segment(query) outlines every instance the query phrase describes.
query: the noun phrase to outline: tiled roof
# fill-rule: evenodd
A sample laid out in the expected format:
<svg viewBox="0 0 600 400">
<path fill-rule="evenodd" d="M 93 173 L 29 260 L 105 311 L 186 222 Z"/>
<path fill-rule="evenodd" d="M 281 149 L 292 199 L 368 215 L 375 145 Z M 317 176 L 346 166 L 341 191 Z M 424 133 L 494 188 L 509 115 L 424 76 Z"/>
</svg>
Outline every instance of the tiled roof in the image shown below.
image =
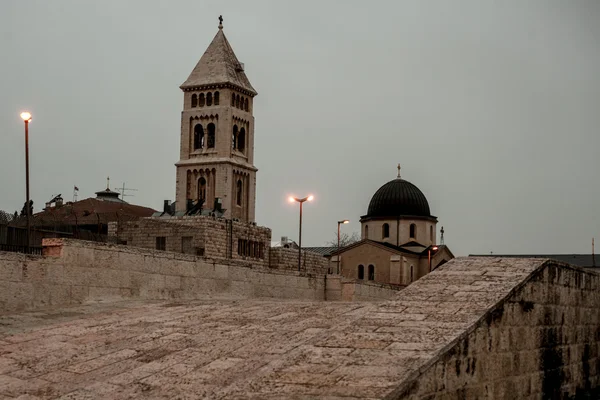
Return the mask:
<svg viewBox="0 0 600 400">
<path fill-rule="evenodd" d="M 310 252 L 319 254 L 324 256 L 325 257 L 331 256 L 333 252 L 337 251 L 337 246 L 325 246 L 323 247 L 303 247 L 303 250 Z"/>
<path fill-rule="evenodd" d="M 199 87 L 206 85 L 225 84 L 232 84 L 253 94 L 256 95 L 257 93 L 249 81 L 243 69 L 242 65 L 237 58 L 231 46 L 225 36 L 222 29 L 219 30 L 203 55 L 185 82 L 179 87 L 183 89 Z"/>
<path fill-rule="evenodd" d="M 104 223 L 121 220 L 130 220 L 145 217 L 149 217 L 156 211 L 150 208 L 121 202 L 107 201 L 99 200 L 95 198 L 90 198 L 72 203 L 68 203 L 58 208 L 54 207 L 33 215 L 33 224 L 38 225 L 55 224 L 80 225 Z"/>
</svg>

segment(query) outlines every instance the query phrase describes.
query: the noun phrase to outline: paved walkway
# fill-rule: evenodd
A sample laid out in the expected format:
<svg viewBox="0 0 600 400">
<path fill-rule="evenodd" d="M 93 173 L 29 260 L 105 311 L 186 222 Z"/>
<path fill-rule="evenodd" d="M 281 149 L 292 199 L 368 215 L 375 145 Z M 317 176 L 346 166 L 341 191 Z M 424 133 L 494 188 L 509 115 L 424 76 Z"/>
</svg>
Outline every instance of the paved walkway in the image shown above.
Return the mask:
<svg viewBox="0 0 600 400">
<path fill-rule="evenodd" d="M 347 377 L 361 366 L 344 366 L 350 359 L 349 353 L 362 351 L 347 344 L 330 342 L 343 339 L 345 330 L 357 331 L 352 322 L 375 305 L 371 304 L 244 300 L 240 301 L 209 300 L 184 303 L 148 303 L 134 302 L 86 306 L 0 317 L 0 398 L 39 399 L 118 399 L 131 398 L 164 399 L 227 398 L 292 398 L 379 397 L 390 390 L 381 387 L 386 378 L 378 378 L 378 389 L 364 381 L 379 371 L 366 371 L 365 378 L 347 381 Z M 328 331 L 338 332 L 337 336 L 327 338 L 330 343 L 320 343 L 322 334 Z M 366 340 L 361 347 L 378 347 L 378 342 Z M 377 328 L 365 326 L 362 331 L 369 332 Z"/>
</svg>

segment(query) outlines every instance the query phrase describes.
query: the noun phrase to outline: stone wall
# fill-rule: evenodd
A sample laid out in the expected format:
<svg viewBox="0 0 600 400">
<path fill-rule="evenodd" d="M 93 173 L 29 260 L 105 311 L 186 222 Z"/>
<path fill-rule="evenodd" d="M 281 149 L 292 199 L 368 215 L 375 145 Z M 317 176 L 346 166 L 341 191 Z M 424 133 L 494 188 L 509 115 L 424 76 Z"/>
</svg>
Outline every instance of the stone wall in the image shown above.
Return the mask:
<svg viewBox="0 0 600 400">
<path fill-rule="evenodd" d="M 157 237 L 164 237 L 166 251 L 198 255 L 217 260 L 230 259 L 248 261 L 254 264 L 267 266 L 269 262 L 269 251 L 271 236 L 271 229 L 243 222 L 207 216 L 185 216 L 181 217 L 153 217 L 131 222 L 109 223 L 109 235 L 118 243 L 122 243 L 132 246 L 153 249 L 157 249 Z"/>
<path fill-rule="evenodd" d="M 363 282 L 350 279 L 342 279 L 341 282 L 342 299 L 345 301 L 380 301 L 389 299 L 396 295 L 401 290 L 406 286 L 391 285 L 374 283 L 375 282 Z"/>
<path fill-rule="evenodd" d="M 269 268 L 278 270 L 297 271 L 298 269 L 298 250 L 294 249 L 279 247 L 272 247 L 269 252 Z M 301 257 L 301 271 L 311 274 L 328 274 L 329 260 L 321 255 L 303 250 Z"/>
<path fill-rule="evenodd" d="M 508 296 L 486 312 L 478 321 L 416 375 L 387 398 L 401 399 L 444 398 L 449 399 L 492 398 L 496 399 L 539 398 L 562 398 L 566 399 L 599 398 L 600 374 L 600 276 L 595 273 L 548 261 L 534 272 L 525 283 L 515 286 Z M 474 309 L 491 296 L 463 285 L 462 291 L 451 296 L 439 296 L 434 300 L 450 302 L 470 298 Z M 503 286 L 491 279 L 476 285 L 489 291 L 502 290 Z M 453 319 L 446 319 L 446 329 L 458 328 Z M 473 273 L 473 278 L 478 278 L 475 271 L 457 271 L 457 273 Z M 442 306 L 451 316 L 451 307 Z M 510 270 L 494 272 L 511 274 Z M 415 296 L 408 287 L 406 293 Z M 412 323 L 422 327 L 426 324 Z M 523 260 L 510 260 L 515 263 Z"/>
<path fill-rule="evenodd" d="M 259 298 L 266 297 L 306 300 L 342 300 L 341 279 L 323 274 L 298 273 L 294 270 L 273 270 L 241 260 L 217 261 L 191 255 L 126 246 L 64 239 L 44 239 L 44 257 L 27 256 L 15 253 L 0 252 L 0 312 L 11 312 L 49 307 L 79 304 L 90 301 L 109 301 L 129 299 L 193 299 L 211 297 Z"/>
</svg>

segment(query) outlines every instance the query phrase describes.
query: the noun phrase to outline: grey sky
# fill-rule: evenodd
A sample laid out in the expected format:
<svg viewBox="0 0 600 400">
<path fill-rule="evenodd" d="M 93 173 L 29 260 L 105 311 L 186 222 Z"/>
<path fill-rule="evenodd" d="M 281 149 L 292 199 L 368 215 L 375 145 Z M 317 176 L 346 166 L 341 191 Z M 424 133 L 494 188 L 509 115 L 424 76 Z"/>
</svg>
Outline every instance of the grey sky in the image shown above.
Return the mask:
<svg viewBox="0 0 600 400">
<path fill-rule="evenodd" d="M 255 100 L 257 188 L 257 223 L 272 228 L 274 240 L 283 234 L 297 240 L 298 209 L 285 201 L 287 194 L 314 194 L 317 201 L 304 207 L 303 244 L 320 245 L 333 238 L 337 219 L 351 219 L 344 231 L 355 232 L 375 190 L 396 176 L 396 163 L 402 163 L 402 175 L 426 193 L 432 212 L 446 229 L 446 242 L 457 256 L 473 253 L 591 252 L 591 237 L 600 238 L 600 156 L 600 2 L 596 1 L 318 1 L 161 1 L 1 0 L 0 5 L 0 210 L 20 210 L 24 201 L 24 158 L 21 109 L 33 112 L 30 136 L 32 194 L 37 210 L 55 193 L 70 201 L 75 184 L 82 199 L 104 188 L 109 174 L 112 188 L 123 184 L 139 190 L 128 201 L 161 209 L 163 199 L 174 199 L 182 94 L 178 86 L 185 80 L 216 33 L 219 13 L 224 17 L 224 31 L 259 95 Z"/>
</svg>

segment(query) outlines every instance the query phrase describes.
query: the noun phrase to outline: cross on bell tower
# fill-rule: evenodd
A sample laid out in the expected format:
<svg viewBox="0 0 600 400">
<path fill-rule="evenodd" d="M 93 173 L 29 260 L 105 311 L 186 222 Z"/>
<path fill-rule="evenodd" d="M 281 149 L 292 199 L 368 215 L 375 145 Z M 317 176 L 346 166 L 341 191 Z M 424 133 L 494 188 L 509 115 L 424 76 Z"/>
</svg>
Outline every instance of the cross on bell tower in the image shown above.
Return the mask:
<svg viewBox="0 0 600 400">
<path fill-rule="evenodd" d="M 204 202 L 203 210 L 224 209 L 224 218 L 235 218 L 248 222 L 253 222 L 255 218 L 255 193 L 257 168 L 253 165 L 254 157 L 254 130 L 253 99 L 257 94 L 246 76 L 243 63 L 239 62 L 223 31 L 223 17 L 219 16 L 219 28 L 214 38 L 185 82 L 180 86 L 184 95 L 184 104 L 182 112 L 180 158 L 177 164 L 176 205 L 177 211 L 186 211 L 189 203 L 196 204 L 200 201 Z"/>
</svg>

